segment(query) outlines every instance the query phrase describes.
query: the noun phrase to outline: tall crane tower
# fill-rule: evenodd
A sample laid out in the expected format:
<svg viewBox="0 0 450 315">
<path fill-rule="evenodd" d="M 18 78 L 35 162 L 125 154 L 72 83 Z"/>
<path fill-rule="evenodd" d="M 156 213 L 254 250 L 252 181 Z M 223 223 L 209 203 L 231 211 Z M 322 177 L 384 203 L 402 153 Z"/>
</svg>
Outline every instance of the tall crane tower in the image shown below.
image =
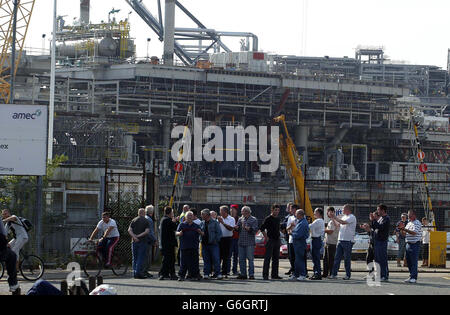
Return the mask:
<svg viewBox="0 0 450 315">
<path fill-rule="evenodd" d="M 35 0 L 0 0 L 0 49 L 1 53 L 0 58 L 0 101 L 9 104 L 11 97 L 11 75 L 12 73 L 16 74 L 21 58 L 30 21 L 34 7 Z M 15 52 L 16 56 L 13 66 L 11 56 L 14 39 L 15 37 Z M 17 10 L 16 31 L 14 34 L 14 21 L 15 5 Z"/>
</svg>

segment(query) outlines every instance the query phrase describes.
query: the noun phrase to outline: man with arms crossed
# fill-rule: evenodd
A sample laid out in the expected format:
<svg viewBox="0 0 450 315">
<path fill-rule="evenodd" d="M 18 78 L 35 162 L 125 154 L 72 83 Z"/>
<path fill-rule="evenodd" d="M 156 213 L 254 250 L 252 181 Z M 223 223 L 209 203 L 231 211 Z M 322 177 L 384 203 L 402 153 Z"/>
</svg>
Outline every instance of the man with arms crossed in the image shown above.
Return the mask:
<svg viewBox="0 0 450 315">
<path fill-rule="evenodd" d="M 266 249 L 263 268 L 263 279 L 268 281 L 269 273 L 270 261 L 272 258 L 272 269 L 271 278 L 274 280 L 280 280 L 283 278 L 279 277 L 279 258 L 281 242 L 280 239 L 280 220 L 278 216 L 280 211 L 280 206 L 275 204 L 271 209 L 271 215 L 266 218 L 260 228 L 261 231 L 264 236 L 266 244 Z"/>
</svg>

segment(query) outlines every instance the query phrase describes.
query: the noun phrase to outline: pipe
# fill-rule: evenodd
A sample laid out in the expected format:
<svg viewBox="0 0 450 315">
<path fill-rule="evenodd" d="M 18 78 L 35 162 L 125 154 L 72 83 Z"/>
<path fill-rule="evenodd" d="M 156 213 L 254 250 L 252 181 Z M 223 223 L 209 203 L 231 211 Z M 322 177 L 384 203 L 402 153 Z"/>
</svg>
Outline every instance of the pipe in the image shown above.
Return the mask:
<svg viewBox="0 0 450 315">
<path fill-rule="evenodd" d="M 377 128 L 381 128 L 383 126 L 383 122 L 381 122 L 377 124 L 368 124 L 356 123 L 352 123 L 350 126 L 350 123 L 343 123 L 340 125 L 340 129 L 346 128 L 357 127 L 362 127 Z"/>
</svg>

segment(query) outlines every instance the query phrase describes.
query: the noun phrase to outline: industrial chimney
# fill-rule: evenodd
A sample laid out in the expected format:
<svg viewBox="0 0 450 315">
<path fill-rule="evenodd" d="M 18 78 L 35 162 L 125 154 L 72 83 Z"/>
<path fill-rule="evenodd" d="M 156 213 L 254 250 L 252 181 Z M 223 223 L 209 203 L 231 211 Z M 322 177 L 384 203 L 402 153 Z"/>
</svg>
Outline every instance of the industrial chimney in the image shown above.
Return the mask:
<svg viewBox="0 0 450 315">
<path fill-rule="evenodd" d="M 90 22 L 90 0 L 80 0 L 80 24 L 83 26 L 88 25 Z"/>
</svg>

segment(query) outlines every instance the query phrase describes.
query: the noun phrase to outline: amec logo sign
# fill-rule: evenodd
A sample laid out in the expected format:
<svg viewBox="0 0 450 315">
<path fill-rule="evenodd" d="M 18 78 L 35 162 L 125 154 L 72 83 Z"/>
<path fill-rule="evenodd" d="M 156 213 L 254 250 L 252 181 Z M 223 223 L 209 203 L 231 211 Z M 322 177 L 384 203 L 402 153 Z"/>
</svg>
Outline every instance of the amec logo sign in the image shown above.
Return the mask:
<svg viewBox="0 0 450 315">
<path fill-rule="evenodd" d="M 38 110 L 34 113 L 14 113 L 12 117 L 13 120 L 34 120 L 42 115 L 42 112 L 39 110 Z"/>
</svg>

